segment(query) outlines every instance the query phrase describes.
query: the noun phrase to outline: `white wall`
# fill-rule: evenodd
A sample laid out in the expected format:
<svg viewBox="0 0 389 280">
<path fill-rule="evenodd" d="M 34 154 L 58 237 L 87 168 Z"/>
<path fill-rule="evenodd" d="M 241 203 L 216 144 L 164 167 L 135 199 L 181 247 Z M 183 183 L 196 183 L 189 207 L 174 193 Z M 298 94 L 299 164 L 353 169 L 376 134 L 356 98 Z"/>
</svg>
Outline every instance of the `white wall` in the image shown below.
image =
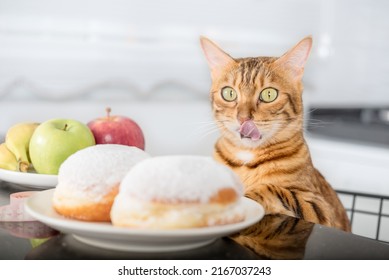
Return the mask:
<svg viewBox="0 0 389 280">
<path fill-rule="evenodd" d="M 172 82 L 188 87 L 202 97 L 206 98 L 209 84 L 208 70 L 198 44 L 198 35 L 205 35 L 213 39 L 235 56 L 280 55 L 306 35 L 313 34 L 315 45 L 306 70 L 306 101 L 337 106 L 358 105 L 389 105 L 389 96 L 386 92 L 389 86 L 389 81 L 386 77 L 389 70 L 389 57 L 386 51 L 389 46 L 388 32 L 389 28 L 389 2 L 382 0 L 316 0 L 271 0 L 184 1 L 176 0 L 152 1 L 98 0 L 94 1 L 78 0 L 59 1 L 43 0 L 0 0 L 0 100 L 55 99 L 64 99 L 82 95 L 95 98 L 127 98 L 134 94 L 154 94 L 155 88 L 164 87 Z M 93 94 L 103 88 L 105 95 L 100 91 L 97 97 Z"/>
</svg>

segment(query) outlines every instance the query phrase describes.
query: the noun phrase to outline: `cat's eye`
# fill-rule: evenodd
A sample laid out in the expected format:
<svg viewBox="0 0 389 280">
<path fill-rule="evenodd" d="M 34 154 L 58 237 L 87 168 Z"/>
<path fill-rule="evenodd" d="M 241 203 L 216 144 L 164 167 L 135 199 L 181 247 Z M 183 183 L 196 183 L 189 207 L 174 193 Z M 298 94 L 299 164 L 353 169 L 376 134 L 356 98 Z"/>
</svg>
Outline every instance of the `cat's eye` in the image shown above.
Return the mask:
<svg viewBox="0 0 389 280">
<path fill-rule="evenodd" d="M 272 102 L 276 99 L 278 95 L 278 91 L 275 89 L 270 87 L 262 90 L 260 94 L 260 100 L 267 103 Z"/>
<path fill-rule="evenodd" d="M 237 98 L 237 94 L 235 90 L 233 88 L 229 87 L 224 87 L 221 92 L 222 98 L 226 101 L 231 102 L 236 100 Z"/>
</svg>

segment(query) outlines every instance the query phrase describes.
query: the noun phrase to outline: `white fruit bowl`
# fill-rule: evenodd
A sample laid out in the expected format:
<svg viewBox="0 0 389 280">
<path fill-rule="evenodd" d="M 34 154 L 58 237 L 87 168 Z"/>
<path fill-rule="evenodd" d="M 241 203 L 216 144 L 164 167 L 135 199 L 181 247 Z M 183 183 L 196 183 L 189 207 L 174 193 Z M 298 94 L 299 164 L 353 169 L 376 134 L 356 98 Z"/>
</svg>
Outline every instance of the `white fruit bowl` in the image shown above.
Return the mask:
<svg viewBox="0 0 389 280">
<path fill-rule="evenodd" d="M 46 189 L 55 187 L 58 181 L 57 175 L 52 175 L 32 173 L 27 173 L 5 170 L 0 168 L 0 180 L 6 181 L 12 183 L 26 186 L 31 188 L 42 189 Z"/>
</svg>

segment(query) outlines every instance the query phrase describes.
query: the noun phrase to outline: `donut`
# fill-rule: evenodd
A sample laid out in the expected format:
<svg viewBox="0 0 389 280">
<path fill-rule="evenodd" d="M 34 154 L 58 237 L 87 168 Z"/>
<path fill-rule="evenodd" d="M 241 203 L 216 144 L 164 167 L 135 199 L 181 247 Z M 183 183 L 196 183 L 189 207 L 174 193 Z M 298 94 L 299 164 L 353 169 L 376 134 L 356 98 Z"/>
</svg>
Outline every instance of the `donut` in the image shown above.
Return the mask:
<svg viewBox="0 0 389 280">
<path fill-rule="evenodd" d="M 139 162 L 149 157 L 147 153 L 135 147 L 112 144 L 102 144 L 89 147 L 81 150 L 73 154 L 66 159 L 60 167 L 58 175 L 58 183 L 55 188 L 52 200 L 53 208 L 60 214 L 66 217 L 85 221 L 110 222 L 110 212 L 114 199 L 118 192 L 120 182 L 132 167 Z"/>
<path fill-rule="evenodd" d="M 205 227 L 234 223 L 244 220 L 245 214 L 242 206 L 243 186 L 235 173 L 227 167 L 208 157 L 202 156 L 178 155 L 176 156 L 162 156 L 145 159 L 130 170 L 121 182 L 119 192 L 114 201 L 111 211 L 111 221 L 114 226 L 133 228 L 162 229 L 179 229 Z"/>
</svg>

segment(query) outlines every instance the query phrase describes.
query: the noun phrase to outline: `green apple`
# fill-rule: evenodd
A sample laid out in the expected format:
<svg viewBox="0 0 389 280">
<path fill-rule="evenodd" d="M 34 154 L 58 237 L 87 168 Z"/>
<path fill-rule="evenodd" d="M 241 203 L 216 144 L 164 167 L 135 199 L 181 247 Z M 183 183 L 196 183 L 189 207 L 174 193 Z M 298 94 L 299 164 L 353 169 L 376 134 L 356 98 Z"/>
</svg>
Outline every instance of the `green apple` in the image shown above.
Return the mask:
<svg viewBox="0 0 389 280">
<path fill-rule="evenodd" d="M 42 123 L 36 128 L 30 140 L 29 149 L 31 161 L 33 166 L 37 173 L 44 174 L 58 174 L 60 165 L 72 154 L 84 148 L 95 145 L 95 140 L 91 131 L 88 126 L 78 121 L 70 119 L 53 119 Z"/>
</svg>

